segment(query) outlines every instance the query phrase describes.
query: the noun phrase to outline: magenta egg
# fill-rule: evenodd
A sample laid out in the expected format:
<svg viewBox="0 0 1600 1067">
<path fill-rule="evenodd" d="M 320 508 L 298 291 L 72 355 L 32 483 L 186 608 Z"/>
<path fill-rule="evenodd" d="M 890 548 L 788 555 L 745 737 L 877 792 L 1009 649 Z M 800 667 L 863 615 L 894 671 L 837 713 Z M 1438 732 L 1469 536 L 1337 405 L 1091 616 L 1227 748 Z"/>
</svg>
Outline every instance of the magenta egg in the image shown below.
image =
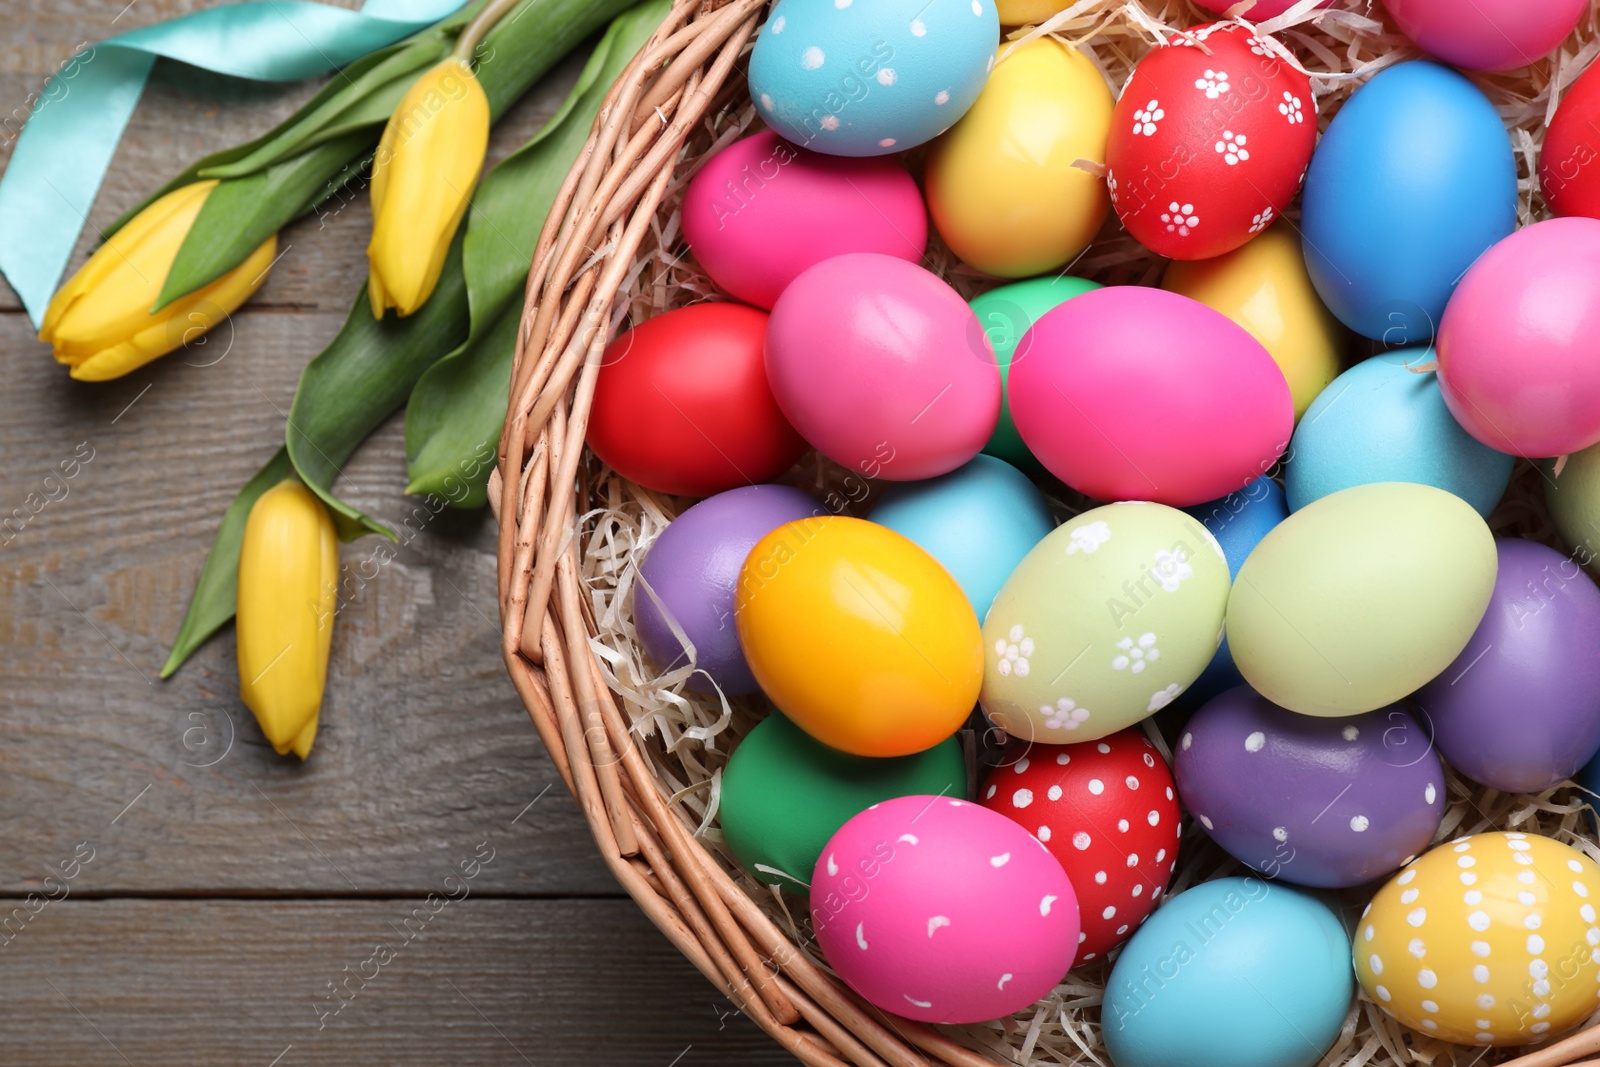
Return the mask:
<svg viewBox="0 0 1600 1067">
<path fill-rule="evenodd" d="M 1184 296 L 1152 288 L 1121 285 L 1083 294 L 1040 317 L 1018 348 L 1028 354 L 1010 367 L 1010 409 L 1023 441 L 1044 466 L 1073 489 L 1100 501 L 1148 500 L 1183 508 L 1219 498 L 1241 489 L 1273 466 L 1287 445 L 1293 428 L 1293 403 L 1284 376 L 1267 350 L 1241 327 L 1214 310 Z"/>
<path fill-rule="evenodd" d="M 1384 0 L 1385 5 L 1402 31 L 1424 49 L 1448 63 L 1471 70 L 1504 71 L 1530 65 L 1545 57 L 1575 28 L 1589 5 L 1587 0 L 1542 0 L 1536 3 L 1513 0 Z"/>
</svg>

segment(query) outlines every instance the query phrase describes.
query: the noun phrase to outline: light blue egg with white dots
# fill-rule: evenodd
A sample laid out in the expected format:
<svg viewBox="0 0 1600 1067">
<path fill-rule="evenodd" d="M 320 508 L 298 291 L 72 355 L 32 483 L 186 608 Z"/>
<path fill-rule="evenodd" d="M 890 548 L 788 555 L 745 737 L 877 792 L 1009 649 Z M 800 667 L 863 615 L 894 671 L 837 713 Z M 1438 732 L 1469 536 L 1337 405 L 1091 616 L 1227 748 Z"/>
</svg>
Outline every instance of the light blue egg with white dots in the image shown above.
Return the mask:
<svg viewBox="0 0 1600 1067">
<path fill-rule="evenodd" d="M 995 60 L 999 39 L 999 19 L 994 0 L 778 0 L 757 39 L 749 66 L 749 89 L 761 116 L 782 137 L 815 151 L 842 156 L 875 156 L 905 150 L 933 139 L 958 120 L 976 100 Z"/>
</svg>

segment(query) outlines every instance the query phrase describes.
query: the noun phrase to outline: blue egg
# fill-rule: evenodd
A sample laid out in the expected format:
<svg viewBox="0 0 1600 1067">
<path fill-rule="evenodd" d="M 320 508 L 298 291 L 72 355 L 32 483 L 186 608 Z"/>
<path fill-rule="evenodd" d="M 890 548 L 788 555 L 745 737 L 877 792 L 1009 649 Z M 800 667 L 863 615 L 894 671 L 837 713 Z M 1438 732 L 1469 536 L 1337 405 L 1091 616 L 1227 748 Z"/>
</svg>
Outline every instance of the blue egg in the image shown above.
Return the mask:
<svg viewBox="0 0 1600 1067">
<path fill-rule="evenodd" d="M 1302 228 L 1306 265 L 1323 303 L 1356 332 L 1394 346 L 1425 343 L 1434 335 L 1457 280 L 1481 253 L 1513 231 L 1517 220 L 1517 177 L 1511 141 L 1493 105 L 1467 78 L 1431 61 L 1401 62 L 1379 73 L 1343 104 L 1317 146 L 1304 182 Z"/>
<path fill-rule="evenodd" d="M 1122 950 L 1106 986 L 1100 1032 L 1116 1067 L 1311 1067 L 1334 1045 L 1352 1001 L 1354 988 L 1350 945 L 1342 924 L 1329 908 L 1311 895 L 1254 877 L 1208 881 L 1177 895 L 1149 917 Z"/>
<path fill-rule="evenodd" d="M 1376 482 L 1407 482 L 1434 486 L 1461 497 L 1487 518 L 1505 493 L 1514 467 L 1514 458 L 1485 446 L 1466 432 L 1450 414 L 1433 372 L 1417 373 L 1407 367 L 1433 359 L 1431 349 L 1414 348 L 1373 356 L 1341 374 L 1314 399 L 1293 436 L 1284 480 L 1291 511 L 1343 489 Z"/>
<path fill-rule="evenodd" d="M 1044 496 L 1023 473 L 1000 459 L 981 454 L 954 472 L 924 481 L 891 485 L 868 515 L 868 519 L 906 536 L 943 564 L 961 586 L 982 622 L 996 594 L 1022 559 L 1055 527 Z"/>
<path fill-rule="evenodd" d="M 763 119 L 783 138 L 816 151 L 840 156 L 875 156 L 901 151 L 931 140 L 957 121 L 975 102 L 993 65 L 999 41 L 999 23 L 995 0 L 778 0 L 757 39 L 749 62 L 749 89 Z"/>
</svg>

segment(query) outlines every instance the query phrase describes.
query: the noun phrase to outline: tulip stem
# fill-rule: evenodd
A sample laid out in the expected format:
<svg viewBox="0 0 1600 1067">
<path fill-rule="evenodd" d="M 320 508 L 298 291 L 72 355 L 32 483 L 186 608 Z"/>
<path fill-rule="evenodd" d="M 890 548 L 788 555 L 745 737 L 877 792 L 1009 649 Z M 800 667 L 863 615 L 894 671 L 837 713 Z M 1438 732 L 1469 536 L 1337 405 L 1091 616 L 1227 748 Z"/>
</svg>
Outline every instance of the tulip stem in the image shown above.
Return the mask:
<svg viewBox="0 0 1600 1067">
<path fill-rule="evenodd" d="M 491 0 L 488 4 L 469 22 L 461 32 L 452 53 L 457 58 L 470 63 L 477 48 L 483 39 L 511 9 L 519 5 L 524 0 Z"/>
</svg>

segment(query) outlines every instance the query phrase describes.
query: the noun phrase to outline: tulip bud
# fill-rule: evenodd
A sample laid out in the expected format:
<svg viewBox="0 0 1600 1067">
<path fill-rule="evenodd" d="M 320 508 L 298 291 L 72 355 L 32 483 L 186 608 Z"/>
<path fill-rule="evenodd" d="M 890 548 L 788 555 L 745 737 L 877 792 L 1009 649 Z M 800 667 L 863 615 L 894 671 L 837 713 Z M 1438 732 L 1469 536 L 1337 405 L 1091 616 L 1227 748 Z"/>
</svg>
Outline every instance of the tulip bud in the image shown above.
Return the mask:
<svg viewBox="0 0 1600 1067">
<path fill-rule="evenodd" d="M 236 636 L 241 698 L 255 716 L 263 733 L 280 755 L 292 750 L 304 760 L 312 747 L 325 682 L 334 615 L 338 565 L 337 537 L 333 520 L 319 498 L 298 480 L 288 479 L 265 492 L 250 510 L 240 548 L 237 600 Z"/>
<path fill-rule="evenodd" d="M 402 318 L 416 311 L 432 293 L 453 238 L 469 204 L 485 158 L 490 122 L 488 99 L 465 61 L 452 55 L 426 72 L 412 85 L 388 120 L 373 162 L 371 184 L 373 227 L 369 248 L 369 295 L 374 316 L 381 319 L 387 307 L 395 307 Z"/>
<path fill-rule="evenodd" d="M 110 237 L 52 297 L 38 337 L 53 346 L 55 359 L 69 366 L 73 379 L 95 381 L 117 378 L 199 337 L 237 309 L 262 284 L 276 254 L 276 235 L 267 239 L 236 267 L 206 285 L 152 312 L 176 256 L 216 180 L 185 185 L 155 200 Z"/>
</svg>

